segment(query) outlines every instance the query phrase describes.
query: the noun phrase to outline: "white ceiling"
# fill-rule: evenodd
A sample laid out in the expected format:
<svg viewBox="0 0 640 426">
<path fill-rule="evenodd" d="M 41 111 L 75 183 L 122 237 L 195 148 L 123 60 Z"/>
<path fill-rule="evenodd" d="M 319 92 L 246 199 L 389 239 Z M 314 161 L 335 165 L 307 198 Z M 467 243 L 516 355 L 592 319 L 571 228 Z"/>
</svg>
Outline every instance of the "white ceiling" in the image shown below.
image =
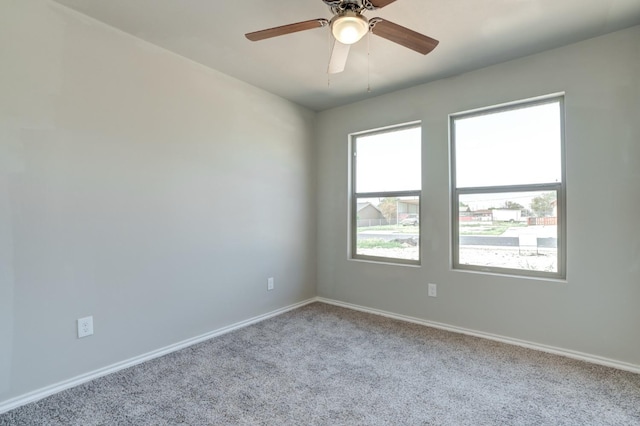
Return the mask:
<svg viewBox="0 0 640 426">
<path fill-rule="evenodd" d="M 332 76 L 329 85 L 326 72 L 330 46 L 329 31 L 327 27 L 287 35 L 257 42 L 249 42 L 243 33 L 316 18 L 332 18 L 329 8 L 319 0 L 55 0 L 60 3 L 140 38 L 314 110 L 323 110 L 410 86 L 450 76 L 640 24 L 640 0 L 399 0 L 382 9 L 364 13 L 369 18 L 379 16 L 439 40 L 441 44 L 431 53 L 424 56 L 374 35 L 370 39 L 369 67 L 367 57 L 367 37 L 352 47 L 346 69 L 343 73 Z M 369 79 L 372 91 L 366 92 Z"/>
</svg>

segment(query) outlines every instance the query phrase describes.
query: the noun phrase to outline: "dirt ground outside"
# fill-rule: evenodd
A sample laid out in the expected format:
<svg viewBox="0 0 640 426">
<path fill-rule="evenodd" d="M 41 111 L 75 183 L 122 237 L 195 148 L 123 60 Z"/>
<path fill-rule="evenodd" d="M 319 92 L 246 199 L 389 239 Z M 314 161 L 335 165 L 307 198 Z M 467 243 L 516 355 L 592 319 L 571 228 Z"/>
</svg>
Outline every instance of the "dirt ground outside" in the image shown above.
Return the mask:
<svg viewBox="0 0 640 426">
<path fill-rule="evenodd" d="M 518 247 L 474 246 L 460 246 L 460 264 L 475 265 L 490 267 L 497 267 L 537 271 L 557 272 L 557 249 L 539 249 L 536 254 L 536 250 L 524 250 L 521 252 Z M 358 249 L 358 253 L 365 255 L 395 258 L 414 260 L 418 259 L 418 247 L 405 247 L 401 248 L 385 248 Z"/>
</svg>

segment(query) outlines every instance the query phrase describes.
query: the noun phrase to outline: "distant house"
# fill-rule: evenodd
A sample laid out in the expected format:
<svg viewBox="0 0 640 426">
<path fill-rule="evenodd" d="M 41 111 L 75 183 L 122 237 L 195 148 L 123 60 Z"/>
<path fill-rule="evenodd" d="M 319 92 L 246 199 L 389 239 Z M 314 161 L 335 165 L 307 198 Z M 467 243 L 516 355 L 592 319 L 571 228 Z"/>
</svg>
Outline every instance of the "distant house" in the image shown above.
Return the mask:
<svg viewBox="0 0 640 426">
<path fill-rule="evenodd" d="M 368 202 L 362 203 L 357 203 L 357 214 L 358 220 L 380 220 L 385 218 L 381 211 L 376 207 L 372 204 Z"/>
<path fill-rule="evenodd" d="M 468 222 L 473 221 L 492 221 L 492 210 L 481 210 L 471 211 L 468 209 L 465 211 L 459 211 L 459 220 Z"/>
<path fill-rule="evenodd" d="M 491 212 L 493 221 L 506 221 L 513 222 L 521 220 L 521 210 L 511 209 L 493 209 Z"/>
<path fill-rule="evenodd" d="M 419 201 L 416 199 L 405 199 L 403 200 L 398 200 L 397 205 L 397 217 L 400 221 L 412 215 L 419 215 Z"/>
</svg>

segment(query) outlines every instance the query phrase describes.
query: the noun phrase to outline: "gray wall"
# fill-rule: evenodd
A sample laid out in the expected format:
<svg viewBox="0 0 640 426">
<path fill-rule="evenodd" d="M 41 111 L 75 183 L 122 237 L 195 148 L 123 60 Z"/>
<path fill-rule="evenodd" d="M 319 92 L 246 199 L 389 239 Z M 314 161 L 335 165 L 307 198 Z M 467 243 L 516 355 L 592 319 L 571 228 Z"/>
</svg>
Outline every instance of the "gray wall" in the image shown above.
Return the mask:
<svg viewBox="0 0 640 426">
<path fill-rule="evenodd" d="M 640 340 L 638 336 L 640 288 L 640 115 L 640 26 L 540 54 L 320 113 L 318 117 L 318 292 L 320 296 L 447 324 L 558 347 L 640 365 Z M 566 283 L 455 271 L 450 270 L 450 217 L 448 151 L 448 114 L 452 113 L 562 91 L 566 91 L 566 131 L 568 210 L 568 278 Z M 423 260 L 420 268 L 376 264 L 347 260 L 348 133 L 422 119 L 423 127 Z M 427 282 L 439 284 L 437 298 L 427 298 Z"/>
<path fill-rule="evenodd" d="M 315 170 L 313 162 L 314 113 L 275 96 L 184 59 L 44 1 L 7 0 L 0 2 L 0 219 L 0 401 L 313 297 L 315 293 Z M 96 334 L 86 339 L 76 339 L 75 319 L 93 314 Z M 265 291 L 268 277 L 275 277 L 276 291 Z"/>
</svg>

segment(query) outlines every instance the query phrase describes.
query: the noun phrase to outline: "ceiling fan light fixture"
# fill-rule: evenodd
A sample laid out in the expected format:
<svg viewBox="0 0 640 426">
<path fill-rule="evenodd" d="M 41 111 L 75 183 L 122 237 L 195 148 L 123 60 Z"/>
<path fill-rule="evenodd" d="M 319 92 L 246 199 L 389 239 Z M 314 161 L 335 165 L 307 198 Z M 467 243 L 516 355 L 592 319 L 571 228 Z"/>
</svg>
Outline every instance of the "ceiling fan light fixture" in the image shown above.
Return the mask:
<svg viewBox="0 0 640 426">
<path fill-rule="evenodd" d="M 351 11 L 346 11 L 341 14 L 336 16 L 331 22 L 331 31 L 336 40 L 343 44 L 350 45 L 359 41 L 369 30 L 369 25 L 368 20 L 359 13 Z"/>
</svg>

